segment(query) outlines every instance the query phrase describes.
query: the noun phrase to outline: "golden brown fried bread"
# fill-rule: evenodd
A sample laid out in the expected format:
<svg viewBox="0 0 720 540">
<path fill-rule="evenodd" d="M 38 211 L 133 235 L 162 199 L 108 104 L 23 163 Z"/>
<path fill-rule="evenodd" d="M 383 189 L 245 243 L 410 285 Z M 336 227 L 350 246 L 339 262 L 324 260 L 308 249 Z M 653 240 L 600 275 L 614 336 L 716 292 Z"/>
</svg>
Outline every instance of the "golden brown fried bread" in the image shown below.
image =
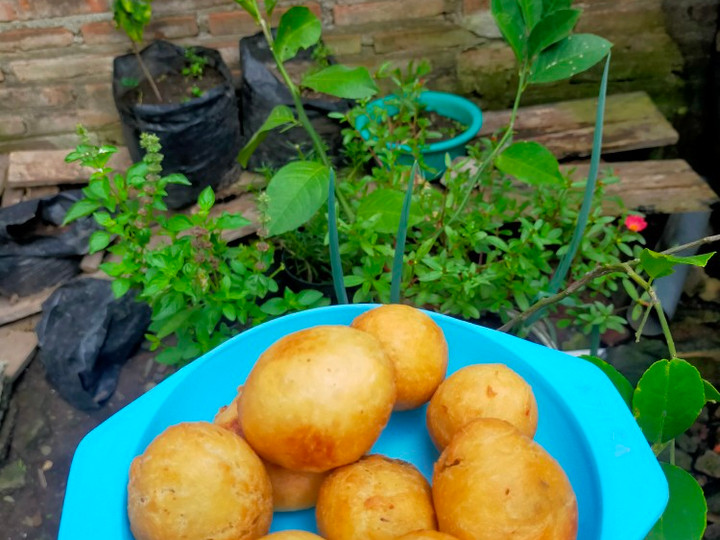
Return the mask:
<svg viewBox="0 0 720 540">
<path fill-rule="evenodd" d="M 449 444 L 455 433 L 472 420 L 486 417 L 503 419 L 512 424 L 528 437 L 533 438 L 537 427 L 538 417 L 537 405 L 532 389 L 526 381 L 504 364 L 479 364 L 464 367 L 451 375 L 441 384 L 432 398 L 427 410 L 427 425 L 428 431 L 437 448 L 441 450 Z"/>
<path fill-rule="evenodd" d="M 315 506 L 320 486 L 327 475 L 327 472 L 316 473 L 312 472 L 292 471 L 265 461 L 263 461 L 271 482 L 273 493 L 274 511 L 292 511 L 306 509 Z"/>
<path fill-rule="evenodd" d="M 375 336 L 382 344 L 395 368 L 397 392 L 396 410 L 404 410 L 416 408 L 429 400 L 445 376 L 448 362 L 448 347 L 442 330 L 428 315 L 411 306 L 396 304 L 389 304 L 372 309 L 359 316 L 353 321 L 352 326 Z"/>
<path fill-rule="evenodd" d="M 270 481 L 260 459 L 243 439 L 227 430 L 206 422 L 177 424 L 168 428 L 149 445 L 143 454 L 135 458 L 131 464 L 128 488 L 128 513 L 132 532 L 136 540 L 203 540 L 210 538 L 217 540 L 252 540 L 268 532 L 272 516 L 272 501 Z"/>
<path fill-rule="evenodd" d="M 289 531 L 284 531 L 273 533 L 263 537 L 258 540 L 323 540 L 322 537 L 315 534 L 303 531 L 297 530 L 293 530 Z"/>
<path fill-rule="evenodd" d="M 238 389 L 238 393 L 231 402 L 231 403 L 220 408 L 214 418 L 213 423 L 231 431 L 241 436 L 243 436 L 238 414 L 238 404 L 240 396 L 242 392 L 242 385 Z"/>
<path fill-rule="evenodd" d="M 558 463 L 539 445 L 521 433 L 512 425 L 502 420 L 487 418 L 472 421 L 461 430 L 443 452 L 434 467 L 432 494 L 440 530 L 463 540 L 497 540 L 503 538 L 518 540 L 572 540 L 576 538 L 578 513 L 576 499 L 568 478 Z"/>
<path fill-rule="evenodd" d="M 356 461 L 371 448 L 389 419 L 396 396 L 393 367 L 377 339 L 367 333 L 345 326 L 318 326 L 285 336 L 272 345 L 261 355 L 246 381 L 239 404 L 241 427 L 246 439 L 257 453 L 266 460 L 291 470 L 311 472 L 322 472 Z"/>
<path fill-rule="evenodd" d="M 397 539 L 399 540 L 458 540 L 457 538 L 448 534 L 442 532 L 431 530 L 423 530 L 421 531 L 415 531 L 408 534 L 402 536 Z"/>
<path fill-rule="evenodd" d="M 406 462 L 372 454 L 356 462 L 333 471 L 321 486 L 316 509 L 318 529 L 321 535 L 329 540 L 391 540 L 409 532 L 422 529 L 437 529 L 429 483 L 414 466 Z"/>
</svg>

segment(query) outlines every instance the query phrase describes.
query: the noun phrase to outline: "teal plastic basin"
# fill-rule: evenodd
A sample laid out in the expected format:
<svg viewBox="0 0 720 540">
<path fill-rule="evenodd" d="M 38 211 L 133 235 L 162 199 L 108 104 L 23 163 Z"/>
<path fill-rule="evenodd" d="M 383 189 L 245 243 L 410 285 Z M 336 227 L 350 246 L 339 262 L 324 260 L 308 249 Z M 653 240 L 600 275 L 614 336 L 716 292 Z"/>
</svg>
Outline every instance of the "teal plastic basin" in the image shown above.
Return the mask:
<svg viewBox="0 0 720 540">
<path fill-rule="evenodd" d="M 540 412 L 536 441 L 555 457 L 568 475 L 578 500 L 579 516 L 578 540 L 643 540 L 664 509 L 668 499 L 668 487 L 663 472 L 631 414 L 610 381 L 598 368 L 583 360 L 508 335 L 445 316 L 430 313 L 445 333 L 449 348 L 449 373 L 474 363 L 504 363 L 524 377 L 533 388 Z M 326 307 L 286 316 L 242 333 L 187 366 L 107 420 L 84 438 L 76 451 L 70 470 L 58 540 L 132 540 L 126 511 L 128 472 L 132 459 L 144 451 L 147 445 L 168 426 L 185 421 L 211 421 L 219 408 L 231 401 L 261 353 L 281 336 L 316 325 L 347 324 L 372 305 L 345 305 Z M 413 462 L 429 480 L 438 454 L 425 430 L 425 407 L 414 411 L 396 412 L 371 451 Z M 313 510 L 275 514 L 271 530 L 300 529 L 317 531 Z"/>
<path fill-rule="evenodd" d="M 482 126 L 482 113 L 480 108 L 468 99 L 451 93 L 427 91 L 420 95 L 419 101 L 425 105 L 428 111 L 435 112 L 440 115 L 451 118 L 467 126 L 466 130 L 453 138 L 428 144 L 422 152 L 425 163 L 424 173 L 427 178 L 434 178 L 441 175 L 445 170 L 445 157 L 448 153 L 451 159 L 466 155 L 465 147 L 479 132 Z M 378 108 L 387 109 L 389 115 L 397 114 L 397 109 L 387 102 L 395 97 L 391 95 L 371 102 L 367 105 L 368 115 L 373 116 L 373 110 Z M 359 116 L 356 122 L 356 128 L 364 139 L 368 140 L 371 136 L 366 127 L 369 121 L 369 116 Z M 399 162 L 404 165 L 412 165 L 415 160 L 408 145 L 398 145 L 402 151 Z"/>
</svg>

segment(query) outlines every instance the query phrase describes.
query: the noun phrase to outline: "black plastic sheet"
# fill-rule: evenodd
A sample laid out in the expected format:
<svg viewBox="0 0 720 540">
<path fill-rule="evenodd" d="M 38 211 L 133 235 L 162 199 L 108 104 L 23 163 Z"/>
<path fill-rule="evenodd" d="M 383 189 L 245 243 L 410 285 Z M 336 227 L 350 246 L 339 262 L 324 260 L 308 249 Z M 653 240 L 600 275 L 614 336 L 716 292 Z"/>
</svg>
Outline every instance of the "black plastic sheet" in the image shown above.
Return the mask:
<svg viewBox="0 0 720 540">
<path fill-rule="evenodd" d="M 0 294 L 26 296 L 67 280 L 77 274 L 82 256 L 87 253 L 89 236 L 99 227 L 92 217 L 82 218 L 65 227 L 60 227 L 67 211 L 75 202 L 83 198 L 80 190 L 64 191 L 57 195 L 22 202 L 0 210 Z"/>
<path fill-rule="evenodd" d="M 286 85 L 273 74 L 274 60 L 263 35 L 260 33 L 253 36 L 242 38 L 239 43 L 242 78 L 240 90 L 240 110 L 242 125 L 242 145 L 246 144 L 267 118 L 274 107 L 284 105 L 295 111 L 294 101 Z M 248 168 L 255 169 L 264 166 L 278 168 L 297 158 L 299 151 L 306 155 L 313 151 L 313 144 L 303 127 L 296 127 L 287 131 L 275 130 L 259 145 L 249 162 Z M 303 105 L 311 122 L 323 141 L 328 147 L 328 151 L 331 156 L 337 156 L 342 146 L 341 126 L 337 121 L 326 117 L 331 112 L 346 112 L 351 105 L 351 101 L 328 98 L 303 99 Z M 285 65 L 296 63 L 309 63 L 312 59 L 314 48 L 302 50 Z M 334 64 L 334 59 L 328 58 L 329 63 Z"/>
<path fill-rule="evenodd" d="M 36 328 L 39 344 L 39 358 L 45 367 L 48 380 L 69 403 L 80 409 L 97 409 L 111 396 L 116 387 L 121 368 L 141 342 L 150 320 L 150 307 L 135 301 L 132 291 L 119 299 L 114 299 L 110 281 L 90 278 L 80 278 L 58 288 L 43 305 L 43 316 Z"/>
<path fill-rule="evenodd" d="M 224 83 L 207 91 L 200 97 L 178 104 L 138 104 L 128 97 L 135 89 L 122 84 L 126 79 L 145 80 L 134 53 L 118 57 L 114 61 L 113 84 L 113 95 L 122 122 L 123 136 L 133 161 L 137 162 L 142 158 L 143 152 L 139 145 L 140 134 L 144 132 L 153 133 L 159 137 L 162 148 L 164 173 L 182 173 L 191 181 L 192 186 L 168 185 L 168 197 L 164 200 L 170 208 L 179 208 L 194 203 L 199 193 L 207 186 L 216 187 L 224 175 L 233 168 L 240 148 L 240 127 L 236 95 L 230 71 L 216 50 L 199 47 L 193 47 L 196 54 L 207 58 L 209 67 L 216 69 L 224 78 Z M 182 71 L 185 64 L 184 49 L 164 41 L 155 41 L 140 53 L 144 63 L 155 79 L 164 74 Z"/>
</svg>

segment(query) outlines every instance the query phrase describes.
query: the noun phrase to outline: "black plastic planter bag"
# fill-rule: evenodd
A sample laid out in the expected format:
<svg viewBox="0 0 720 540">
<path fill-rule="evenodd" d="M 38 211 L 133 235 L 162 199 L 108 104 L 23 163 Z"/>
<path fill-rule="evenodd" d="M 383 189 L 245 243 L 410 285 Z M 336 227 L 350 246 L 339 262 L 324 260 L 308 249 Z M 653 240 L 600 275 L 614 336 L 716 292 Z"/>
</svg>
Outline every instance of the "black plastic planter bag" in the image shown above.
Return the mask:
<svg viewBox="0 0 720 540">
<path fill-rule="evenodd" d="M 233 167 L 240 148 L 240 129 L 236 95 L 230 72 L 217 50 L 194 46 L 194 52 L 209 59 L 207 66 L 217 70 L 224 79 L 224 83 L 205 92 L 202 96 L 177 104 L 137 104 L 133 98 L 135 89 L 122 83 L 128 80 L 145 80 L 134 53 L 115 58 L 113 77 L 113 95 L 121 119 L 124 139 L 133 161 L 139 161 L 143 154 L 139 144 L 140 134 L 144 132 L 153 133 L 159 137 L 162 148 L 164 173 L 183 173 L 193 186 L 169 185 L 166 203 L 170 208 L 180 208 L 195 202 L 200 191 L 209 185 L 215 187 L 226 173 Z M 164 41 L 155 41 L 140 53 L 146 66 L 155 79 L 167 73 L 181 72 L 185 64 L 184 49 Z"/>
<path fill-rule="evenodd" d="M 26 296 L 67 280 L 77 274 L 82 256 L 88 252 L 89 237 L 99 227 L 92 217 L 81 218 L 64 228 L 60 226 L 69 208 L 83 196 L 80 190 L 64 191 L 57 195 L 22 202 L 0 210 L 0 294 Z"/>
<path fill-rule="evenodd" d="M 242 74 L 240 93 L 240 107 L 242 126 L 242 144 L 245 145 L 264 122 L 274 107 L 284 105 L 294 110 L 295 106 L 291 95 L 284 83 L 278 79 L 271 69 L 275 64 L 264 36 L 260 33 L 250 37 L 242 38 L 239 43 Z M 299 149 L 305 155 L 312 151 L 313 146 L 310 138 L 302 127 L 296 127 L 287 131 L 275 130 L 259 145 L 249 162 L 248 168 L 253 169 L 264 166 L 278 168 L 297 158 Z M 328 146 L 330 156 L 338 156 L 342 144 L 341 127 L 338 122 L 326 116 L 331 112 L 345 112 L 352 105 L 349 100 L 328 99 L 304 99 L 303 104 L 309 118 L 321 138 Z M 285 64 L 289 65 L 299 62 L 306 63 L 312 60 L 312 48 L 299 51 L 296 57 Z"/>
<path fill-rule="evenodd" d="M 132 291 L 119 299 L 114 299 L 110 281 L 90 278 L 81 278 L 62 286 L 52 294 L 43 305 L 43 316 L 36 328 L 40 350 L 39 356 L 46 370 L 46 376 L 62 397 L 75 407 L 86 410 L 99 408 L 113 393 L 117 385 L 120 369 L 141 342 L 150 320 L 150 307 L 135 301 Z"/>
</svg>

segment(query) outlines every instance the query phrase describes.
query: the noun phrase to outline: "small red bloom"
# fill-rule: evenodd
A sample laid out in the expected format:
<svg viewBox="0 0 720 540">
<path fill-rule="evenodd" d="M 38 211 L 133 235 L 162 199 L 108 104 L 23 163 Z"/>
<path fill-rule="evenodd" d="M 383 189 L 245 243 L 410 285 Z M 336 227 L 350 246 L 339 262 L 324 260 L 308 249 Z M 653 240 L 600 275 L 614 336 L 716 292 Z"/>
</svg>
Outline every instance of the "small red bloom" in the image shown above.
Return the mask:
<svg viewBox="0 0 720 540">
<path fill-rule="evenodd" d="M 634 232 L 640 232 L 644 230 L 648 225 L 646 221 L 642 216 L 634 215 L 628 215 L 625 220 L 624 225 L 630 230 Z"/>
</svg>

